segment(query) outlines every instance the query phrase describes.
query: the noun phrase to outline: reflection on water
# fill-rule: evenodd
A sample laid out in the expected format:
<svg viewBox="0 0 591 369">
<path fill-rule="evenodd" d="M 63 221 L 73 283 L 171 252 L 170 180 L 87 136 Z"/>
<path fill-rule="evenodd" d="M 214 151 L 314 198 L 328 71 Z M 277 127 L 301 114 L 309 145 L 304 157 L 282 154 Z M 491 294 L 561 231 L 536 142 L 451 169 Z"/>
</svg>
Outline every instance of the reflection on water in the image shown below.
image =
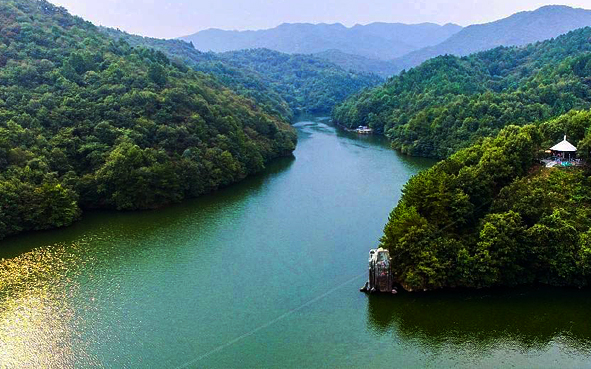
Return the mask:
<svg viewBox="0 0 591 369">
<path fill-rule="evenodd" d="M 370 329 L 380 335 L 388 335 L 393 334 L 405 340 L 412 340 L 430 350 L 438 350 L 452 346 L 457 349 L 478 351 L 480 356 L 495 349 L 500 345 L 507 344 L 524 351 L 533 351 L 545 350 L 549 346 L 557 343 L 564 349 L 572 350 L 579 355 L 591 355 L 591 291 L 585 290 L 549 288 L 529 289 L 522 289 L 450 292 L 440 292 L 424 294 L 400 294 L 395 297 L 387 296 L 371 296 L 368 300 L 368 324 Z"/>
<path fill-rule="evenodd" d="M 252 176 L 229 188 L 197 199 L 187 200 L 182 203 L 157 210 L 149 211 L 132 211 L 128 212 L 112 211 L 92 211 L 84 213 L 83 220 L 76 223 L 69 227 L 47 231 L 41 231 L 9 237 L 0 241 L 0 258 L 10 258 L 18 256 L 35 248 L 58 244 L 66 245 L 80 243 L 80 239 L 90 244 L 114 234 L 121 236 L 128 235 L 134 239 L 139 235 L 147 239 L 150 235 L 184 221 L 190 221 L 196 214 L 196 208 L 205 209 L 200 213 L 211 212 L 223 212 L 225 208 L 248 196 L 256 196 L 264 185 L 273 177 L 288 170 L 295 163 L 295 158 L 291 156 L 277 159 L 267 165 L 264 173 Z"/>
<path fill-rule="evenodd" d="M 395 297 L 364 296 L 353 283 L 329 295 L 325 293 L 366 270 L 367 250 L 375 245 L 404 184 L 413 175 L 433 162 L 397 155 L 381 137 L 358 137 L 317 122 L 296 123 L 300 140 L 294 157 L 276 161 L 262 174 L 206 197 L 157 211 L 132 213 L 98 212 L 85 214 L 84 220 L 66 229 L 31 234 L 1 241 L 0 253 L 0 311 L 0 367 L 61 368 L 86 367 L 145 368 L 174 368 L 214 351 L 194 367 L 220 368 L 383 367 L 550 367 L 565 363 L 571 367 L 589 367 L 591 298 L 589 291 L 553 290 L 492 291 L 472 293 L 401 294 Z"/>
<path fill-rule="evenodd" d="M 27 367 L 36 368 L 53 367 L 70 368 L 75 366 L 77 359 L 91 365 L 97 362 L 85 352 L 83 344 L 77 344 L 75 349 L 72 345 L 78 341 L 78 322 L 75 310 L 70 307 L 69 301 L 77 291 L 78 286 L 74 279 L 78 269 L 76 264 L 71 262 L 75 257 L 76 244 L 67 250 L 62 246 L 57 246 L 50 249 L 40 249 L 26 253 L 13 259 L 1 259 L 0 267 L 0 367 Z"/>
<path fill-rule="evenodd" d="M 107 361 L 96 348 L 104 344 L 101 340 L 112 339 L 114 343 L 123 342 L 113 332 L 118 325 L 126 327 L 128 334 L 140 336 L 137 320 L 143 317 L 128 316 L 129 306 L 116 305 L 118 297 L 133 304 L 146 294 L 140 282 L 141 275 L 149 271 L 156 274 L 159 270 L 184 264 L 183 251 L 175 252 L 175 246 L 183 244 L 202 229 L 211 231 L 229 208 L 246 196 L 255 196 L 270 178 L 288 169 L 294 163 L 294 157 L 278 159 L 270 164 L 264 174 L 252 177 L 233 187 L 215 194 L 157 211 L 135 212 L 118 212 L 102 211 L 85 214 L 84 220 L 68 228 L 13 237 L 2 241 L 0 252 L 0 368 L 66 368 L 104 366 Z M 133 292 L 121 292 L 120 285 L 135 276 L 140 275 L 132 285 Z M 157 243 L 152 240 L 160 237 L 171 240 Z M 112 362 L 123 363 L 120 352 L 113 354 L 120 357 Z M 157 250 L 148 247 L 159 248 L 165 244 L 165 249 Z M 144 270 L 138 266 L 146 263 Z M 132 337 L 133 345 L 139 343 Z"/>
</svg>

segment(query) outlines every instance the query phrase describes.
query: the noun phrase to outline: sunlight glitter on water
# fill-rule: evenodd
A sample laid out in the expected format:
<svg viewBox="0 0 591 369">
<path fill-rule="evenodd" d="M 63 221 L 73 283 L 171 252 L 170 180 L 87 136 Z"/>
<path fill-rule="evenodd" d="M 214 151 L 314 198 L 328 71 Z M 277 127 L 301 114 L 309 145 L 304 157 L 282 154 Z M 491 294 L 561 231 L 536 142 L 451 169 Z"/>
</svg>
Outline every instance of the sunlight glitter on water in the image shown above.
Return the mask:
<svg viewBox="0 0 591 369">
<path fill-rule="evenodd" d="M 78 291 L 78 286 L 71 278 L 79 267 L 73 263 L 75 251 L 80 249 L 75 245 L 70 246 L 56 245 L 55 246 L 31 251 L 13 259 L 1 259 L 0 267 L 0 366 L 8 368 L 16 367 L 49 368 L 57 367 L 64 368 L 75 367 L 77 361 L 82 359 L 87 365 L 95 361 L 83 351 L 83 344 L 79 341 L 75 310 L 69 306 L 70 299 Z M 73 347 L 75 342 L 80 343 Z"/>
<path fill-rule="evenodd" d="M 397 155 L 383 139 L 339 132 L 320 122 L 297 123 L 300 141 L 294 157 L 272 164 L 267 172 L 212 195 L 153 212 L 90 212 L 82 221 L 66 229 L 20 236 L 2 241 L 0 268 L 0 368 L 175 368 L 191 362 L 190 367 L 226 368 L 407 367 L 413 368 L 579 367 L 591 367 L 591 291 L 559 289 L 446 292 L 389 296 L 365 296 L 352 283 L 334 293 L 325 294 L 348 279 L 366 271 L 367 250 L 375 245 L 404 184 L 414 174 L 433 163 Z M 220 347 L 213 355 L 197 360 Z"/>
</svg>

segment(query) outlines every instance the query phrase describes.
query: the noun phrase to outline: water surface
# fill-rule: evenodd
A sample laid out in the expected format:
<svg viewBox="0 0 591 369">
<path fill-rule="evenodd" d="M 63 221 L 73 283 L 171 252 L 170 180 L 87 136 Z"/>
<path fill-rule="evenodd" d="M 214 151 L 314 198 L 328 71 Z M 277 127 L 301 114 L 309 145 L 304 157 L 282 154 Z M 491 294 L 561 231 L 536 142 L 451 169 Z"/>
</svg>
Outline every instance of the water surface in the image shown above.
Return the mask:
<svg viewBox="0 0 591 369">
<path fill-rule="evenodd" d="M 216 368 L 429 367 L 589 367 L 591 363 L 591 295 L 588 291 L 535 289 L 423 294 L 401 294 L 395 297 L 367 296 L 357 291 L 364 281 L 368 248 L 376 246 L 389 213 L 400 197 L 402 186 L 413 175 L 433 162 L 405 157 L 393 152 L 382 138 L 343 133 L 317 120 L 298 122 L 299 142 L 294 158 L 277 161 L 263 174 L 209 196 L 158 211 L 134 213 L 99 212 L 86 214 L 84 220 L 66 229 L 17 237 L 0 242 L 0 287 L 0 367 Z"/>
</svg>

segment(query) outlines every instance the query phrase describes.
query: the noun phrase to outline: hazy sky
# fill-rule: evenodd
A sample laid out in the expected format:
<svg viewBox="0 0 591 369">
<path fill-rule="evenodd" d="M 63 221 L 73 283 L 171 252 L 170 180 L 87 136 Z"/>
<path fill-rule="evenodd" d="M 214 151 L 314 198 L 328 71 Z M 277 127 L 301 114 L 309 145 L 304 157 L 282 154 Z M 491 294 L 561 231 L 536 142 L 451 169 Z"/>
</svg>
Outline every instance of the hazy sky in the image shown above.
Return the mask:
<svg viewBox="0 0 591 369">
<path fill-rule="evenodd" d="M 493 21 L 523 10 L 534 10 L 544 5 L 560 4 L 591 9 L 591 0 L 399 0 L 189 0 L 48 0 L 58 5 L 66 7 L 70 12 L 91 21 L 95 24 L 118 28 L 136 34 L 155 37 L 170 38 L 188 35 L 207 28 L 236 29 L 240 30 L 270 28 L 285 22 L 333 23 L 338 22 L 351 26 L 358 23 L 365 24 L 377 21 L 410 23 L 431 22 L 442 24 L 451 22 L 463 25 Z"/>
</svg>

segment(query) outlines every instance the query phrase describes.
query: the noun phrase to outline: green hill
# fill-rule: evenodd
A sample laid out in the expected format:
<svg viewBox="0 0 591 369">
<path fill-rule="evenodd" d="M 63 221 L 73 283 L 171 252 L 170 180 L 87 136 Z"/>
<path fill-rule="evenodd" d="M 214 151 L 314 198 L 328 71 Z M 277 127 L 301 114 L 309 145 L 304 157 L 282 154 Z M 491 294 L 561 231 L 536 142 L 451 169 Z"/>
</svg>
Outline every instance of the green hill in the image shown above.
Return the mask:
<svg viewBox="0 0 591 369">
<path fill-rule="evenodd" d="M 350 70 L 365 73 L 373 73 L 385 78 L 391 77 L 400 71 L 394 62 L 368 58 L 366 57 L 344 53 L 338 50 L 333 49 L 314 54 L 314 56 L 328 61 L 337 65 L 346 70 Z"/>
<path fill-rule="evenodd" d="M 391 79 L 383 85 L 352 97 L 334 110 L 333 117 L 339 123 L 349 127 L 367 125 L 391 137 L 395 148 L 412 155 L 439 157 L 446 157 L 461 148 L 466 147 L 482 137 L 494 136 L 508 124 L 522 125 L 555 117 L 574 109 L 588 109 L 591 105 L 591 28 L 584 28 L 555 39 L 522 47 L 507 48 L 503 47 L 465 57 L 443 56 L 428 61 L 420 66 Z"/>
<path fill-rule="evenodd" d="M 591 281 L 591 186 L 588 169 L 573 168 L 547 169 L 538 164 L 538 159 L 544 155 L 544 150 L 560 141 L 566 131 L 571 142 L 578 146 L 580 156 L 589 160 L 591 145 L 591 111 L 573 112 L 546 123 L 521 127 L 510 126 L 502 130 L 496 138 L 488 138 L 469 148 L 461 150 L 431 169 L 416 176 L 404 187 L 402 199 L 391 215 L 381 243 L 390 250 L 393 260 L 395 279 L 409 290 L 435 289 L 453 287 L 475 287 L 512 286 L 522 284 L 545 284 L 563 286 L 588 286 Z"/>
<path fill-rule="evenodd" d="M 217 54 L 225 62 L 239 69 L 254 71 L 280 95 L 284 98 L 296 113 L 330 114 L 334 106 L 342 102 L 349 96 L 369 87 L 374 87 L 383 81 L 379 76 L 372 74 L 358 73 L 350 71 L 348 72 L 332 63 L 310 55 L 290 55 L 266 49 L 253 49 Z"/>
<path fill-rule="evenodd" d="M 218 80 L 238 94 L 255 100 L 260 107 L 270 114 L 276 115 L 288 121 L 293 119 L 293 111 L 287 103 L 268 83 L 264 82 L 259 74 L 253 71 L 246 69 L 237 68 L 222 60 L 215 53 L 204 53 L 195 49 L 192 44 L 179 40 L 169 40 L 138 36 L 109 28 L 101 27 L 99 31 L 116 40 L 122 39 L 134 47 L 142 47 L 154 49 L 162 52 L 177 63 L 183 63 L 199 71 L 216 76 Z"/>
<path fill-rule="evenodd" d="M 238 96 L 215 79 L 171 61 L 161 52 L 131 46 L 124 41 L 115 41 L 100 33 L 96 27 L 45 1 L 27 0 L 8 0 L 0 3 L 0 238 L 23 231 L 45 229 L 68 225 L 79 217 L 83 208 L 110 208 L 124 210 L 154 208 L 206 193 L 240 180 L 250 174 L 261 171 L 270 160 L 291 153 L 295 147 L 296 137 L 294 130 L 275 115 L 268 114 L 249 99 Z"/>
<path fill-rule="evenodd" d="M 384 81 L 375 74 L 349 71 L 323 58 L 310 55 L 291 55 L 264 49 L 247 50 L 218 54 L 210 52 L 204 53 L 195 49 L 192 44 L 177 40 L 163 40 L 132 35 L 115 30 L 104 28 L 100 30 L 115 39 L 123 39 L 131 45 L 149 47 L 163 52 L 170 57 L 183 62 L 195 69 L 215 76 L 226 85 L 238 93 L 253 99 L 268 112 L 288 119 L 300 113 L 329 114 L 335 105 L 344 101 L 346 97 L 368 87 L 373 87 Z"/>
</svg>

